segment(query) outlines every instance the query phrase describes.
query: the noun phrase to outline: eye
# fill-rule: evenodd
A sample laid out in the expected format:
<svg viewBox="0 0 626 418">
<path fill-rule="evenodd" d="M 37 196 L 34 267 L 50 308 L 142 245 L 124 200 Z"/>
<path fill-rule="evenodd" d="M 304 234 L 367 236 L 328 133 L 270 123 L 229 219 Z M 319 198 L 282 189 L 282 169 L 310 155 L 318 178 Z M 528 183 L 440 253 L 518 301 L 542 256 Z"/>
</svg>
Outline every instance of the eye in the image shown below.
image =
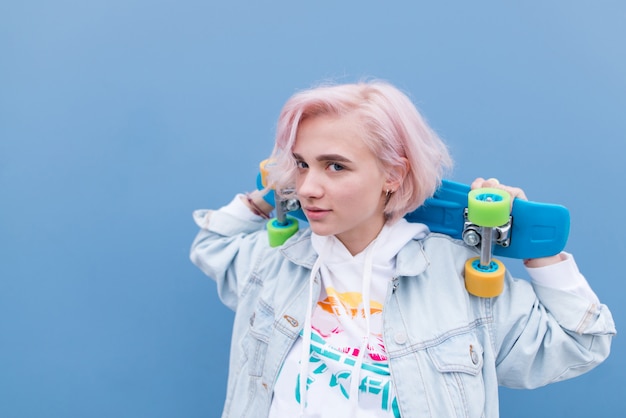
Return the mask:
<svg viewBox="0 0 626 418">
<path fill-rule="evenodd" d="M 308 166 L 304 161 L 300 160 L 296 160 L 296 167 L 299 169 L 303 169 L 308 168 Z"/>
<path fill-rule="evenodd" d="M 344 170 L 346 168 L 342 165 L 337 163 L 329 163 L 328 166 L 328 168 L 332 171 L 336 172 Z"/>
</svg>

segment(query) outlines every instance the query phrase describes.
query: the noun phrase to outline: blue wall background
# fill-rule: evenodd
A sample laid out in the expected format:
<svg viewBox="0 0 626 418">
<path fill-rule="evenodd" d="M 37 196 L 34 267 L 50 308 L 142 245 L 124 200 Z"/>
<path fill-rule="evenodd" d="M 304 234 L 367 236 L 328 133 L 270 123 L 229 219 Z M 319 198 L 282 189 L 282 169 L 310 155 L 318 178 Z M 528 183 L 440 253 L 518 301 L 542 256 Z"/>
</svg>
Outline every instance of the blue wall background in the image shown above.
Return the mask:
<svg viewBox="0 0 626 418">
<path fill-rule="evenodd" d="M 351 81 L 370 76 L 387 79 L 408 92 L 431 124 L 448 141 L 457 164 L 453 179 L 467 183 L 477 176 L 496 176 L 508 184 L 523 186 L 531 199 L 561 203 L 570 207 L 573 223 L 568 248 L 602 300 L 611 307 L 619 329 L 626 319 L 623 268 L 625 249 L 624 198 L 626 121 L 626 2 L 551 0 L 533 2 L 318 1 L 80 0 L 3 0 L 0 11 L 0 417 L 218 417 L 225 393 L 231 314 L 216 298 L 215 285 L 188 262 L 188 249 L 196 231 L 190 215 L 193 209 L 220 206 L 236 192 L 253 189 L 258 162 L 271 151 L 275 120 L 282 104 L 293 92 L 324 80 Z M 502 417 L 618 417 L 626 411 L 625 363 L 626 345 L 620 334 L 614 341 L 612 356 L 601 366 L 580 378 L 532 391 L 502 390 Z M 509 261 L 509 268 L 524 275 L 517 260 Z"/>
</svg>

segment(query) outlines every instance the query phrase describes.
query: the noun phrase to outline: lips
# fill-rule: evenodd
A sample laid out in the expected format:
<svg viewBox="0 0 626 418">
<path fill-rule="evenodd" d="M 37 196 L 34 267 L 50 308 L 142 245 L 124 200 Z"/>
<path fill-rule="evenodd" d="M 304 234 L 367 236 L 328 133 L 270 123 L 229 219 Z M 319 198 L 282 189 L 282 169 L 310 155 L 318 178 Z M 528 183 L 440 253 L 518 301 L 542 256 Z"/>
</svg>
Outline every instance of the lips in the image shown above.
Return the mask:
<svg viewBox="0 0 626 418">
<path fill-rule="evenodd" d="M 329 212 L 330 214 L 330 210 L 323 209 L 315 207 L 305 207 L 304 210 L 306 216 L 309 221 L 318 221 L 323 219 Z"/>
</svg>

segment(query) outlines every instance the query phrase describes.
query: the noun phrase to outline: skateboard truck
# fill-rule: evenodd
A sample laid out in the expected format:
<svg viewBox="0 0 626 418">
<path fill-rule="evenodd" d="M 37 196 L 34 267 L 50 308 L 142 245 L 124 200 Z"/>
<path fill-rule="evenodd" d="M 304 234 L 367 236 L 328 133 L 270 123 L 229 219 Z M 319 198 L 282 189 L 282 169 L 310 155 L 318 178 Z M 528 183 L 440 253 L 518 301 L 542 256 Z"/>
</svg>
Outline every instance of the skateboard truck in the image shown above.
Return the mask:
<svg viewBox="0 0 626 418">
<path fill-rule="evenodd" d="M 477 247 L 481 242 L 480 226 L 474 224 L 468 220 L 467 207 L 464 211 L 464 221 L 465 219 L 462 235 L 463 241 L 469 246 Z M 494 243 L 502 247 L 509 247 L 511 240 L 510 235 L 512 224 L 512 217 L 509 217 L 509 221 L 504 225 L 493 228 L 494 232 Z"/>
<path fill-rule="evenodd" d="M 271 247 L 277 247 L 283 244 L 286 240 L 297 232 L 299 227 L 298 219 L 292 216 L 287 215 L 288 212 L 296 212 L 300 210 L 300 202 L 295 198 L 282 198 L 276 190 L 272 189 L 272 193 L 267 193 L 264 198 L 270 204 L 275 207 L 276 216 L 268 221 L 267 226 L 268 236 L 269 242 Z M 268 171 L 266 167 L 270 160 L 265 160 L 260 163 L 260 171 L 257 180 L 257 188 L 264 189 L 268 187 L 266 179 Z M 293 190 L 287 189 L 282 192 L 285 194 L 292 194 Z"/>
<path fill-rule="evenodd" d="M 294 198 L 289 199 L 285 199 L 277 196 L 279 194 L 274 191 L 275 195 L 274 198 L 275 202 L 278 202 L 275 208 L 276 212 L 276 216 L 277 222 L 283 225 L 288 222 L 287 217 L 287 213 L 296 211 L 300 209 L 300 204 L 298 200 Z M 288 193 L 292 193 L 292 189 L 289 189 L 282 191 Z"/>
<path fill-rule="evenodd" d="M 511 198 L 509 194 L 503 190 L 492 188 L 482 188 L 470 191 L 468 195 L 468 205 L 464 212 L 465 221 L 462 236 L 464 242 L 468 245 L 480 248 L 480 256 L 468 259 L 465 265 L 465 281 L 466 289 L 473 295 L 487 298 L 497 296 L 502 292 L 504 284 L 505 268 L 500 261 L 492 257 L 494 246 L 498 244 L 506 247 L 510 244 L 510 233 L 512 221 L 510 216 Z"/>
</svg>

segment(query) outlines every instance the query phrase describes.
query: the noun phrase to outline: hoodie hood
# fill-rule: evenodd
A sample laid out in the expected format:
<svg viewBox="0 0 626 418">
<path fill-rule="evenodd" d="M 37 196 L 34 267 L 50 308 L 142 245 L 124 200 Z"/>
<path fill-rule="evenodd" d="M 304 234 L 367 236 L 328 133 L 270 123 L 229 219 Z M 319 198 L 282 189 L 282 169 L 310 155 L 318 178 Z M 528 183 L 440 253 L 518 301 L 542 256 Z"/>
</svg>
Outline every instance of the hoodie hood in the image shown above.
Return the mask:
<svg viewBox="0 0 626 418">
<path fill-rule="evenodd" d="M 376 250 L 372 256 L 372 262 L 376 264 L 386 264 L 394 260 L 399 251 L 412 239 L 423 239 L 430 232 L 428 228 L 425 224 L 417 223 L 411 223 L 403 218 L 390 225 L 391 224 L 385 224 L 375 239 L 370 243 L 368 247 L 361 252 L 353 256 L 338 238 L 334 236 L 322 236 L 312 233 L 311 238 L 312 245 L 319 258 L 324 252 L 323 264 L 328 265 L 347 262 L 362 263 L 365 261 L 367 250 L 376 245 Z M 323 250 L 328 246 L 327 251 Z"/>
</svg>

